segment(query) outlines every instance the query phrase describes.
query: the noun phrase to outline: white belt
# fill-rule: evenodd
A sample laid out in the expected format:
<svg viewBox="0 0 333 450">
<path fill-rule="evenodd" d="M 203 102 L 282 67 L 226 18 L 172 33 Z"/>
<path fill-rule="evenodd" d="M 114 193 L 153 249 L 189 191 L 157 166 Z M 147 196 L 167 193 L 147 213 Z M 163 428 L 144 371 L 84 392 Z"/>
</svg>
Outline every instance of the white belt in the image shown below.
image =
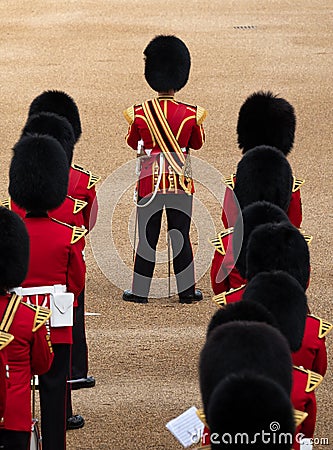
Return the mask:
<svg viewBox="0 0 333 450">
<path fill-rule="evenodd" d="M 60 285 L 46 286 L 30 287 L 26 288 L 18 287 L 11 289 L 11 292 L 15 292 L 17 294 L 21 296 L 42 295 L 59 293 L 63 293 L 67 292 L 67 286 L 63 285 L 58 284 Z"/>
</svg>

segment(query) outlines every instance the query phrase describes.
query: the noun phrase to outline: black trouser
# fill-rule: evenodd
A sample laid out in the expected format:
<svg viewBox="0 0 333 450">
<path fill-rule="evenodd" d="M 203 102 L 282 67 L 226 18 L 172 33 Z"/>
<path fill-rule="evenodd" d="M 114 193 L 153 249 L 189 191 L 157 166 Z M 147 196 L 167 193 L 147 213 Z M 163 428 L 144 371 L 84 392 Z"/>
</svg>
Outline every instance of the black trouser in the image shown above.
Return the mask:
<svg viewBox="0 0 333 450">
<path fill-rule="evenodd" d="M 28 450 L 30 447 L 30 441 L 31 433 L 29 432 L 17 431 L 1 429 L 0 432 L 0 450 Z M 19 408 L 19 405 L 16 406 Z M 18 412 L 19 415 L 19 409 Z"/>
<path fill-rule="evenodd" d="M 85 315 L 84 317 L 85 309 L 84 299 L 85 297 L 85 291 L 83 290 L 80 294 L 78 298 L 78 306 L 74 310 L 75 318 L 74 316 L 73 331 L 73 343 L 71 353 L 71 372 L 70 377 L 71 379 L 86 378 L 88 371 L 88 350 L 86 338 L 85 327 Z"/>
<path fill-rule="evenodd" d="M 41 430 L 43 446 L 43 450 L 65 450 L 66 446 L 66 406 L 67 384 L 67 377 L 69 372 L 70 350 L 70 344 L 53 344 L 54 358 L 51 368 L 46 374 L 39 376 L 39 386 L 41 413 Z"/>
<path fill-rule="evenodd" d="M 156 255 L 156 248 L 160 232 L 163 209 L 164 207 L 166 211 L 168 231 L 171 239 L 173 254 L 173 265 L 176 278 L 178 292 L 180 296 L 190 296 L 194 294 L 194 271 L 193 254 L 189 236 L 191 220 L 193 197 L 185 194 L 157 194 L 152 203 L 147 206 L 142 208 L 138 208 L 138 226 L 139 240 L 135 259 L 133 283 L 132 288 L 133 293 L 139 296 L 148 297 L 152 277 L 154 271 Z M 139 202 L 143 204 L 150 200 L 146 198 Z"/>
<path fill-rule="evenodd" d="M 85 292 L 83 289 L 78 298 L 78 306 L 74 308 L 74 320 L 72 332 L 73 334 L 73 343 L 71 347 L 70 364 L 70 369 L 69 378 L 72 379 L 87 378 L 88 368 L 88 350 L 85 332 L 85 318 L 84 314 L 85 310 L 84 300 Z M 71 391 L 71 385 L 69 385 L 67 389 L 67 395 L 66 418 L 70 418 L 73 414 Z"/>
</svg>

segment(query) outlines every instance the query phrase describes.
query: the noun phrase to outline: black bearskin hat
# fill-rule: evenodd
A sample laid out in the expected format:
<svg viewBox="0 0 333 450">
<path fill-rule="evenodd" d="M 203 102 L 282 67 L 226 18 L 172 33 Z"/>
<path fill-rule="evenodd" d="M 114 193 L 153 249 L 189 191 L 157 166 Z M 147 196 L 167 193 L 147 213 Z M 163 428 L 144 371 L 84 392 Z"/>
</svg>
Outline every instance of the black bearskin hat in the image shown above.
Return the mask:
<svg viewBox="0 0 333 450">
<path fill-rule="evenodd" d="M 281 223 L 279 224 L 272 224 L 260 225 L 251 233 L 247 248 L 247 279 L 250 280 L 257 274 L 261 272 L 282 271 L 287 272 L 298 281 L 305 291 L 309 282 L 310 268 L 310 258 L 308 246 L 303 236 L 298 229 L 289 223 Z"/>
<path fill-rule="evenodd" d="M 264 307 L 258 303 L 252 302 L 248 302 L 238 301 L 240 302 L 231 303 L 217 310 L 212 317 L 208 325 L 207 332 L 207 338 L 214 329 L 220 325 L 235 321 L 250 321 L 263 322 L 273 326 L 277 328 L 277 323 L 272 314 Z"/>
<path fill-rule="evenodd" d="M 278 328 L 288 341 L 292 352 L 297 351 L 301 346 L 303 338 L 307 313 L 307 298 L 302 287 L 297 280 L 287 273 L 282 271 L 277 271 L 273 272 L 262 272 L 253 277 L 246 287 L 243 297 L 244 303 L 257 303 L 265 307 L 275 318 L 278 324 Z"/>
<path fill-rule="evenodd" d="M 243 150 L 243 153 L 259 145 L 266 145 L 276 147 L 286 155 L 290 152 L 293 146 L 296 124 L 296 119 L 294 109 L 290 103 L 284 99 L 276 96 L 271 92 L 267 92 L 259 91 L 249 96 L 243 104 L 240 109 L 238 117 L 237 130 L 239 148 Z"/>
<path fill-rule="evenodd" d="M 29 237 L 24 223 L 20 217 L 15 213 L 3 207 L 0 207 L 0 288 L 3 290 L 7 290 L 21 285 L 27 274 L 29 261 Z"/>
<path fill-rule="evenodd" d="M 293 408 L 289 397 L 280 385 L 271 379 L 260 374 L 244 372 L 232 374 L 221 381 L 213 391 L 208 407 L 206 419 L 211 432 L 211 449 L 231 449 L 238 450 L 244 447 L 256 450 L 291 450 L 295 426 Z M 266 437 L 270 437 L 269 445 Z M 283 439 L 278 439 L 280 433 Z M 276 429 L 271 427 L 276 425 Z"/>
<path fill-rule="evenodd" d="M 27 122 L 22 131 L 22 137 L 28 134 L 35 134 L 48 135 L 54 137 L 62 146 L 67 156 L 70 166 L 72 161 L 75 142 L 75 138 L 72 126 L 71 125 L 66 118 L 53 113 L 43 112 L 42 113 L 30 116 L 27 121 Z"/>
<path fill-rule="evenodd" d="M 157 92 L 166 92 L 172 89 L 178 91 L 184 87 L 188 80 L 191 62 L 190 54 L 188 49 L 184 42 L 175 36 L 169 35 L 159 35 L 154 38 L 147 46 L 144 51 L 145 61 L 145 77 L 147 82 L 152 89 Z"/>
<path fill-rule="evenodd" d="M 40 135 L 28 135 L 20 139 L 13 149 L 14 154 L 11 162 L 9 175 L 10 179 L 9 188 L 9 194 L 17 205 L 28 211 L 45 211 L 54 209 L 61 205 L 65 198 L 67 193 L 69 172 L 68 167 L 68 161 L 64 150 L 57 140 L 50 136 Z"/>
<path fill-rule="evenodd" d="M 242 214 L 238 219 L 234 227 L 234 231 L 232 237 L 232 245 L 234 257 L 238 256 L 235 265 L 241 276 L 245 279 L 246 277 L 246 250 L 249 238 L 251 233 L 257 226 L 268 223 L 278 223 L 285 222 L 289 223 L 289 219 L 286 213 L 279 207 L 271 203 L 264 201 L 258 201 L 247 206 L 242 210 Z"/>
<path fill-rule="evenodd" d="M 70 123 L 72 125 L 76 142 L 78 141 L 82 133 L 81 122 L 78 108 L 73 98 L 63 91 L 51 90 L 47 90 L 35 98 L 30 105 L 28 116 L 29 116 L 43 112 L 51 112 L 66 118 Z"/>
<path fill-rule="evenodd" d="M 292 193 L 293 181 L 292 171 L 288 161 L 281 151 L 275 148 L 266 146 L 259 146 L 245 153 L 239 162 L 237 168 L 234 192 L 240 205 L 241 210 L 250 204 L 257 201 L 267 201 L 274 204 L 287 211 L 290 203 Z"/>
<path fill-rule="evenodd" d="M 292 383 L 292 364 L 289 346 L 284 336 L 275 328 L 265 323 L 243 321 L 232 322 L 216 327 L 210 334 L 201 351 L 199 363 L 199 372 L 201 395 L 206 416 L 211 394 L 219 382 L 227 376 L 245 370 L 268 376 L 282 386 L 285 391 L 290 394 Z"/>
</svg>

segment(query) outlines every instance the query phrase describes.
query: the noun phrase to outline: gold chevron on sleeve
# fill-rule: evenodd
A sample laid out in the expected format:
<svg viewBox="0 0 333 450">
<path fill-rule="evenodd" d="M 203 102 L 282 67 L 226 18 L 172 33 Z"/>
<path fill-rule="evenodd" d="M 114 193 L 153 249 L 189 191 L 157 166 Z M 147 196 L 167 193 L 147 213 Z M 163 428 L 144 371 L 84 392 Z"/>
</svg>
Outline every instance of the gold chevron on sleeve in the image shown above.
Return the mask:
<svg viewBox="0 0 333 450">
<path fill-rule="evenodd" d="M 302 235 L 304 238 L 307 244 L 310 245 L 312 243 L 313 237 L 312 235 L 305 233 L 305 231 L 304 230 L 300 228 L 299 230 Z"/>
<path fill-rule="evenodd" d="M 323 380 L 323 376 L 319 374 L 308 369 L 306 369 L 301 366 L 295 366 L 294 364 L 293 368 L 307 375 L 307 382 L 305 390 L 305 392 L 309 393 L 315 390 L 320 384 Z"/>
<path fill-rule="evenodd" d="M 321 375 L 314 372 L 310 370 L 307 370 L 308 376 L 307 385 L 305 391 L 308 393 L 314 391 L 320 384 L 323 380 L 323 378 Z"/>
<path fill-rule="evenodd" d="M 36 307 L 36 312 L 33 327 L 32 332 L 35 332 L 40 328 L 48 321 L 51 316 L 51 312 L 49 309 L 39 306 Z"/>
<path fill-rule="evenodd" d="M 231 174 L 230 177 L 224 178 L 224 180 L 223 181 L 225 185 L 232 189 L 234 189 L 235 185 L 234 181 L 235 175 L 236 174 Z"/>
<path fill-rule="evenodd" d="M 212 297 L 213 302 L 215 303 L 221 308 L 227 305 L 226 294 L 226 292 L 222 292 L 224 293 L 221 293 Z"/>
<path fill-rule="evenodd" d="M 10 199 L 8 198 L 0 202 L 0 206 L 2 206 L 8 209 L 11 209 L 10 204 Z"/>
<path fill-rule="evenodd" d="M 75 226 L 73 226 L 72 229 L 73 229 L 71 241 L 71 244 L 75 244 L 77 242 L 83 237 L 87 234 L 88 230 L 86 229 Z"/>
<path fill-rule="evenodd" d="M 296 428 L 303 423 L 306 418 L 307 418 L 308 414 L 307 412 L 299 411 L 301 410 L 294 409 L 294 416 L 295 426 Z"/>
<path fill-rule="evenodd" d="M 0 330 L 0 350 L 3 350 L 8 344 L 14 340 L 14 336 L 6 331 Z"/>
<path fill-rule="evenodd" d="M 50 319 L 51 313 L 50 309 L 36 305 L 30 303 L 22 302 L 23 305 L 29 308 L 35 312 L 35 316 L 33 326 L 32 332 L 35 332 Z"/>
<path fill-rule="evenodd" d="M 207 112 L 205 109 L 199 106 L 197 106 L 196 109 L 196 121 L 197 125 L 201 125 L 206 118 L 208 113 Z"/>
<path fill-rule="evenodd" d="M 132 105 L 124 111 L 123 110 L 123 114 L 125 118 L 129 124 L 130 126 L 134 122 L 135 114 L 134 109 L 134 105 Z"/>
<path fill-rule="evenodd" d="M 6 332 L 8 332 L 13 321 L 17 310 L 21 302 L 22 297 L 14 293 L 15 294 L 12 294 L 5 311 L 0 325 L 0 330 L 2 330 Z"/>
<path fill-rule="evenodd" d="M 329 322 L 322 319 L 320 319 L 320 327 L 318 335 L 319 338 L 324 338 L 333 328 L 333 324 L 332 324 Z"/>
<path fill-rule="evenodd" d="M 87 205 L 88 203 L 82 200 L 78 199 L 72 199 L 74 200 L 74 204 L 73 213 L 76 214 L 83 210 Z"/>
<path fill-rule="evenodd" d="M 225 250 L 223 243 L 220 238 L 218 234 L 215 238 L 211 239 L 209 239 L 209 241 L 213 246 L 221 255 L 225 256 L 226 253 Z"/>
<path fill-rule="evenodd" d="M 228 304 L 228 300 L 227 297 L 232 294 L 244 288 L 245 284 L 243 284 L 237 288 L 232 288 L 227 291 L 221 293 L 212 297 L 213 302 L 215 302 L 219 307 L 223 307 L 227 305 Z"/>
<path fill-rule="evenodd" d="M 209 240 L 209 241 L 215 248 L 218 252 L 224 256 L 226 254 L 226 250 L 224 246 L 223 239 L 225 237 L 232 233 L 233 233 L 233 227 L 231 227 L 229 228 L 224 230 L 219 233 L 218 233 L 216 237 Z"/>
<path fill-rule="evenodd" d="M 320 322 L 319 323 L 318 338 L 321 339 L 323 338 L 332 331 L 333 327 L 333 324 L 316 316 L 312 315 L 309 316 L 315 319 Z"/>
<path fill-rule="evenodd" d="M 87 189 L 90 189 L 98 183 L 101 179 L 101 177 L 93 174 L 91 172 L 90 174 L 89 181 L 87 187 Z"/>
<path fill-rule="evenodd" d="M 197 409 L 196 413 L 198 417 L 205 425 L 206 426 L 207 426 L 205 414 L 203 409 Z"/>
<path fill-rule="evenodd" d="M 293 193 L 299 190 L 301 187 L 305 182 L 305 180 L 301 179 L 297 179 L 294 175 L 293 178 L 293 184 L 292 191 Z"/>
</svg>

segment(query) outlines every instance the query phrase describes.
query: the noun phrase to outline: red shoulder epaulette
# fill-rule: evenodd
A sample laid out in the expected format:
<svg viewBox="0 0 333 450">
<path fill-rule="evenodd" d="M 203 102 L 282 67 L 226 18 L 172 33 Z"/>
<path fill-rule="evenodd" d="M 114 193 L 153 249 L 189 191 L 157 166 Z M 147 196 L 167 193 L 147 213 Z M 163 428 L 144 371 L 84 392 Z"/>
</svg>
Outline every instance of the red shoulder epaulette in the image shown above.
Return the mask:
<svg viewBox="0 0 333 450">
<path fill-rule="evenodd" d="M 315 319 L 320 322 L 319 323 L 318 338 L 321 339 L 325 337 L 333 328 L 333 324 L 318 317 L 313 315 L 309 315 L 309 317 L 311 317 Z"/>
<path fill-rule="evenodd" d="M 89 178 L 87 185 L 87 189 L 91 189 L 95 184 L 101 180 L 101 177 L 93 174 L 90 171 L 86 170 L 80 166 L 79 166 L 76 164 L 72 164 L 72 168 L 87 175 Z"/>
</svg>

